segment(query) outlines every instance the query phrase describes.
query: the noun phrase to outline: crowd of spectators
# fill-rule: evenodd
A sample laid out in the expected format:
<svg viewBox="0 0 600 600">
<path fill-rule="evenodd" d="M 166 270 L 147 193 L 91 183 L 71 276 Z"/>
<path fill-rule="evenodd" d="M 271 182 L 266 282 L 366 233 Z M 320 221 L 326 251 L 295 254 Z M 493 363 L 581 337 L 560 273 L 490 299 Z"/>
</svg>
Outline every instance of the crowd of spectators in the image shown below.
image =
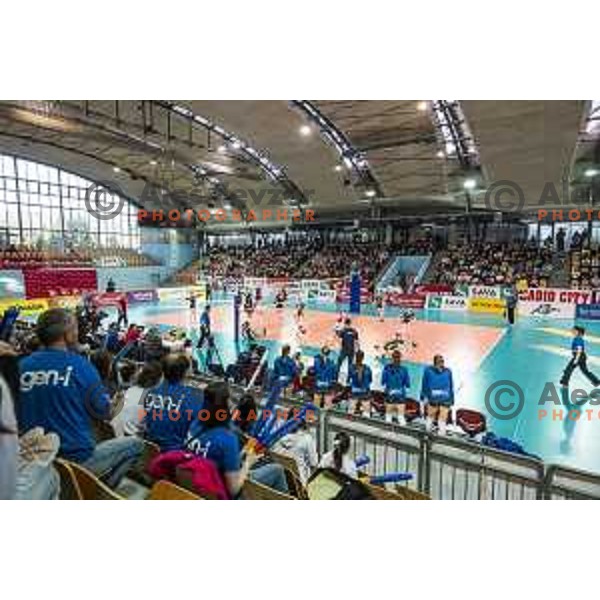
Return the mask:
<svg viewBox="0 0 600 600">
<path fill-rule="evenodd" d="M 159 263 L 146 255 L 129 248 L 120 248 L 68 249 L 64 250 L 49 248 L 41 249 L 25 245 L 10 244 L 0 250 L 0 269 L 18 269 L 30 267 L 41 267 L 72 268 L 89 266 L 128 267 L 153 266 Z"/>
<path fill-rule="evenodd" d="M 449 247 L 439 261 L 432 277 L 433 282 L 454 285 L 458 284 L 479 285 L 496 285 L 513 284 L 520 288 L 545 287 L 552 272 L 554 251 L 548 246 L 539 247 L 532 241 L 525 243 L 512 243 L 508 244 L 477 242 Z"/>
<path fill-rule="evenodd" d="M 16 330 L 6 342 L 0 342 L 0 450 L 0 498 L 57 499 L 60 492 L 60 478 L 52 460 L 59 457 L 83 466 L 110 487 L 116 490 L 124 478 L 138 462 L 144 447 L 143 439 L 158 445 L 161 452 L 185 450 L 214 463 L 223 480 L 228 497 L 237 498 L 247 478 L 284 493 L 289 491 L 283 467 L 275 462 L 243 455 L 244 434 L 250 423 L 232 419 L 233 409 L 226 383 L 206 386 L 191 378 L 198 368 L 192 352 L 191 340 L 182 338 L 180 346 L 170 343 L 153 329 L 146 331 L 133 324 L 119 332 L 114 323 L 106 330 L 91 328 L 85 309 L 74 313 L 56 308 L 42 313 L 33 329 Z M 243 402 L 253 405 L 254 414 L 258 410 L 251 395 L 247 394 Z M 200 419 L 200 410 L 208 411 L 210 419 Z M 121 352 L 128 343 L 132 347 L 125 357 Z M 215 417 L 222 411 L 228 418 Z M 170 417 L 175 411 L 180 418 Z"/>
</svg>

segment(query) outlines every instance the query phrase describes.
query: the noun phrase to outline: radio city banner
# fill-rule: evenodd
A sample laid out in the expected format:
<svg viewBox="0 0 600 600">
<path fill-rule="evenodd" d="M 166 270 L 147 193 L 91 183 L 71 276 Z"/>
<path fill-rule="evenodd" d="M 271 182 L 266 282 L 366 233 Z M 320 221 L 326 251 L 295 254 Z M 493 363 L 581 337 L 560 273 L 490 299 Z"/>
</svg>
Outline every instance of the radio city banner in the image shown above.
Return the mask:
<svg viewBox="0 0 600 600">
<path fill-rule="evenodd" d="M 594 301 L 594 293 L 590 290 L 575 290 L 565 289 L 543 288 L 530 288 L 519 293 L 519 301 L 526 302 L 546 303 L 554 305 L 559 304 L 579 305 L 580 304 L 592 304 Z"/>
<path fill-rule="evenodd" d="M 440 296 L 431 294 L 427 294 L 426 309 L 439 310 L 450 310 L 465 311 L 467 308 L 467 298 L 460 296 L 444 295 Z"/>
</svg>

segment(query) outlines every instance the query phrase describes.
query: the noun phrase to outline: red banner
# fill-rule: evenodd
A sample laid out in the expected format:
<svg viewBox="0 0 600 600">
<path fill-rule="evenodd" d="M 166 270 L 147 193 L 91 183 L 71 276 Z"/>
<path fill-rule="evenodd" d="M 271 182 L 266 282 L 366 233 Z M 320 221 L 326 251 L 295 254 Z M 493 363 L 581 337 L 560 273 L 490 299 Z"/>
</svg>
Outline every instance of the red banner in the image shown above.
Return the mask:
<svg viewBox="0 0 600 600">
<path fill-rule="evenodd" d="M 91 294 L 88 298 L 91 303 L 96 307 L 109 306 L 115 306 L 120 309 L 125 310 L 127 305 L 127 296 L 125 293 L 115 292 L 108 292 L 104 293 L 99 293 Z"/>
<path fill-rule="evenodd" d="M 27 299 L 36 298 L 45 298 L 57 296 L 68 296 L 79 295 L 87 291 L 95 291 L 97 288 L 97 277 L 95 269 L 61 269 L 39 268 L 25 268 L 23 271 L 26 295 Z"/>
<path fill-rule="evenodd" d="M 415 294 L 433 294 L 439 296 L 447 295 L 451 295 L 455 292 L 453 286 L 446 284 L 425 284 L 421 285 L 417 285 L 415 288 Z"/>
<path fill-rule="evenodd" d="M 425 307 L 426 295 L 416 294 L 404 294 L 397 292 L 388 292 L 385 297 L 386 303 L 390 305 L 409 308 L 416 308 L 420 309 Z"/>
</svg>

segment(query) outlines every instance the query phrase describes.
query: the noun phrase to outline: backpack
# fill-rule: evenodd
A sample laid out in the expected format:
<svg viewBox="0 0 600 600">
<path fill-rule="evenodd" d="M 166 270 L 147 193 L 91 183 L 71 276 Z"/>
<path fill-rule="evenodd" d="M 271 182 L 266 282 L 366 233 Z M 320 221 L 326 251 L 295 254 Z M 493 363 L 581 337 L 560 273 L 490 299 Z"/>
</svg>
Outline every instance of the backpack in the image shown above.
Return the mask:
<svg viewBox="0 0 600 600">
<path fill-rule="evenodd" d="M 210 460 L 187 451 L 176 450 L 162 453 L 152 459 L 147 468 L 148 473 L 155 479 L 167 479 L 194 491 L 202 496 L 217 499 L 229 499 L 229 495 L 222 478 L 215 464 Z"/>
</svg>

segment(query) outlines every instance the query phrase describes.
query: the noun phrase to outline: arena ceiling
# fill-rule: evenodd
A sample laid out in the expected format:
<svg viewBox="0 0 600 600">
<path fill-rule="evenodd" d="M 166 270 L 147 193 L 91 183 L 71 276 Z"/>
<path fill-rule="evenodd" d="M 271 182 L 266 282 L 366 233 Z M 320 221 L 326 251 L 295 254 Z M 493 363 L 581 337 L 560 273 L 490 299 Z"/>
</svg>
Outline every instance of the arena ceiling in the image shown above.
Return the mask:
<svg viewBox="0 0 600 600">
<path fill-rule="evenodd" d="M 553 182 L 559 190 L 564 179 L 570 184 L 581 178 L 579 166 L 593 164 L 599 141 L 590 124 L 595 105 L 582 101 L 165 101 L 122 100 L 118 101 L 0 101 L 0 151 L 60 166 L 92 180 L 116 184 L 124 194 L 144 207 L 161 189 L 178 206 L 266 207 L 270 202 L 292 206 L 308 206 L 324 218 L 349 218 L 425 214 L 458 214 L 465 211 L 468 194 L 472 210 L 485 210 L 484 195 L 490 183 L 501 179 L 515 182 L 524 190 L 525 209 L 537 206 L 546 182 Z M 474 187 L 464 189 L 466 180 Z"/>
</svg>

